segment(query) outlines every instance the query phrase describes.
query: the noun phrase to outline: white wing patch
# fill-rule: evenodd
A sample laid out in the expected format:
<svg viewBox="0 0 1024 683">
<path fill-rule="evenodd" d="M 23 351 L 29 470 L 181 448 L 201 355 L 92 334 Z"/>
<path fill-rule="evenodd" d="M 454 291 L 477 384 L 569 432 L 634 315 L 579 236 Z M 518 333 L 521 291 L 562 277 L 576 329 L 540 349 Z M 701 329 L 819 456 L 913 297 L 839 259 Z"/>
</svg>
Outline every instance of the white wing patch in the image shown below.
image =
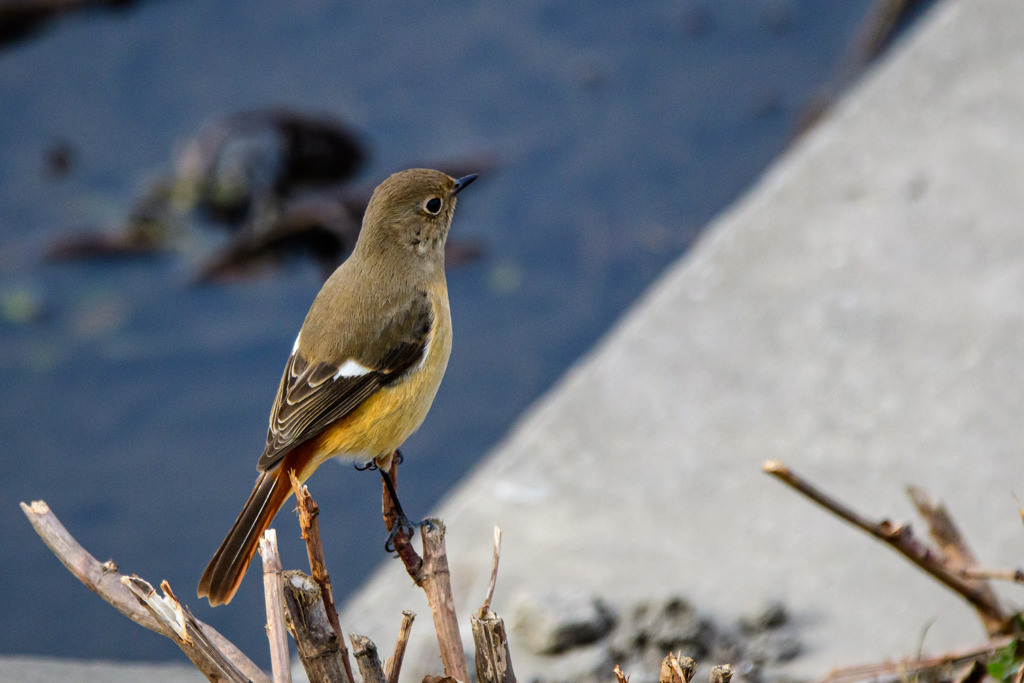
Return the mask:
<svg viewBox="0 0 1024 683">
<path fill-rule="evenodd" d="M 365 375 L 373 371 L 352 359 L 347 359 L 338 369 L 333 378 L 336 380 L 342 377 L 356 377 Z"/>
<path fill-rule="evenodd" d="M 426 342 L 424 346 L 421 358 L 417 366 L 417 370 L 421 369 L 425 364 L 429 356 L 430 352 L 431 342 L 433 334 L 429 334 L 427 338 Z"/>
<path fill-rule="evenodd" d="M 301 329 L 300 332 L 297 336 L 294 343 L 292 351 L 292 355 L 294 355 L 298 349 L 300 340 L 301 333 Z"/>
</svg>

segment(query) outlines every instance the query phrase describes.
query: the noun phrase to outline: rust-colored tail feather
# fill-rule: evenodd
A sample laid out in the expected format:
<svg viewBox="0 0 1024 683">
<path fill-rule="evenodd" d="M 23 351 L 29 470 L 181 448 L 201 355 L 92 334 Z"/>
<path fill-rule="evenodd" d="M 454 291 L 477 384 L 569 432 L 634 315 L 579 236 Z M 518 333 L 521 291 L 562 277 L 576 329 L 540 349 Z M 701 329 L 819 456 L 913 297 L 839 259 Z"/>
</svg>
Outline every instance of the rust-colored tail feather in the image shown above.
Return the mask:
<svg viewBox="0 0 1024 683">
<path fill-rule="evenodd" d="M 271 471 L 263 472 L 232 528 L 203 573 L 197 591 L 199 597 L 208 597 L 211 606 L 229 603 L 234 596 L 256 552 L 259 539 L 292 492 L 284 467 L 280 466 Z"/>
</svg>

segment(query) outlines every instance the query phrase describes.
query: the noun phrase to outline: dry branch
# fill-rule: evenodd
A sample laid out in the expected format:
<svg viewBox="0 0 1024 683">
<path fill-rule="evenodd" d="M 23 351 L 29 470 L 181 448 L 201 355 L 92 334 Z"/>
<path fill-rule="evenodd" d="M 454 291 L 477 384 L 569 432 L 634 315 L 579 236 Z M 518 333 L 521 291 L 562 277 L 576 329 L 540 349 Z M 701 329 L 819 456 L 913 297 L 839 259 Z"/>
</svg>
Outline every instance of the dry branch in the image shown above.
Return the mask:
<svg viewBox="0 0 1024 683">
<path fill-rule="evenodd" d="M 276 531 L 268 528 L 259 541 L 259 551 L 262 558 L 263 568 L 264 588 L 267 618 L 266 630 L 270 649 L 273 683 L 291 683 L 291 674 L 289 660 L 289 651 L 283 609 L 284 604 L 282 578 L 283 569 L 278 550 Z"/>
<path fill-rule="evenodd" d="M 935 501 L 922 489 L 910 485 L 907 489 L 908 495 L 927 525 L 931 537 L 944 554 L 947 561 L 942 563 L 953 570 L 962 578 L 968 581 L 988 603 L 999 605 L 999 600 L 993 589 L 983 577 L 967 576 L 968 572 L 977 566 L 977 560 L 952 517 L 941 501 Z"/>
<path fill-rule="evenodd" d="M 168 636 L 210 681 L 228 681 L 234 683 L 248 683 L 249 679 L 208 639 L 193 616 L 179 602 L 167 582 L 162 582 L 161 587 L 164 595 L 158 595 L 152 585 L 140 578 L 134 576 L 121 578 L 122 583 L 151 615 L 170 632 Z"/>
<path fill-rule="evenodd" d="M 445 527 L 439 519 L 431 518 L 423 521 L 420 526 L 423 549 L 423 558 L 418 555 L 412 545 L 409 535 L 403 529 L 392 538 L 395 550 L 413 581 L 424 590 L 431 610 L 445 674 L 460 681 L 469 681 L 469 672 L 455 612 L 445 545 Z M 386 487 L 382 485 L 383 490 L 382 507 L 385 524 L 390 532 L 397 522 L 396 506 Z M 387 474 L 395 485 L 397 477 L 397 462 L 393 462 Z"/>
<path fill-rule="evenodd" d="M 929 534 L 945 555 L 954 562 L 965 568 L 974 566 L 978 563 L 973 553 L 967 545 L 958 527 L 941 501 L 935 501 L 923 489 L 913 486 L 908 486 L 906 490 L 908 495 L 918 512 L 928 525 Z"/>
<path fill-rule="evenodd" d="M 310 577 L 297 570 L 284 571 L 284 594 L 287 611 L 286 622 L 295 641 L 300 658 L 311 683 L 345 681 L 346 671 L 338 637 L 326 614 L 319 585 Z"/>
<path fill-rule="evenodd" d="M 212 627 L 196 619 L 175 600 L 176 609 L 169 603 L 153 603 L 144 607 L 137 595 L 153 595 L 158 600 L 163 600 L 148 583 L 140 579 L 125 577 L 119 573 L 117 565 L 112 561 L 100 563 L 77 542 L 55 516 L 44 501 L 35 501 L 30 505 L 21 502 L 21 507 L 38 535 L 70 572 L 87 587 L 137 624 L 174 640 L 192 660 L 192 654 L 181 645 L 186 641 L 180 635 L 180 629 L 172 628 L 169 622 L 155 617 L 152 611 L 162 604 L 174 615 L 175 622 L 185 626 L 183 633 L 196 642 L 208 645 L 237 671 L 255 683 L 271 683 L 265 674 L 235 646 Z M 183 617 L 178 622 L 176 613 L 180 610 Z M 206 670 L 197 663 L 200 669 L 209 676 Z M 232 680 L 221 677 L 210 680 Z"/>
<path fill-rule="evenodd" d="M 385 675 L 388 683 L 398 683 L 401 668 L 411 631 L 412 624 L 415 618 L 416 614 L 406 609 L 403 613 L 402 621 L 392 657 L 387 662 L 385 666 Z"/>
<path fill-rule="evenodd" d="M 629 678 L 621 669 L 619 665 L 616 665 L 613 671 L 614 676 L 615 675 L 617 683 L 628 683 Z"/>
<path fill-rule="evenodd" d="M 362 677 L 363 683 L 386 683 L 386 681 L 375 644 L 368 637 L 352 634 L 350 637 L 353 644 L 353 653 Z"/>
<path fill-rule="evenodd" d="M 890 681 L 903 681 L 919 675 L 926 677 L 931 673 L 945 668 L 962 666 L 977 661 L 986 661 L 997 652 L 1007 646 L 1013 639 L 1009 635 L 989 641 L 980 646 L 961 651 L 949 653 L 939 656 L 875 663 L 834 669 L 822 679 L 823 683 L 847 683 L 864 680 L 883 682 Z"/>
<path fill-rule="evenodd" d="M 496 524 L 494 531 L 492 569 L 488 587 L 484 602 L 481 608 L 481 612 L 489 611 L 495 588 L 500 558 L 500 554 L 502 533 L 499 527 Z"/>
<path fill-rule="evenodd" d="M 445 528 L 441 520 L 434 518 L 425 520 L 420 527 L 423 546 L 423 559 L 417 583 L 425 592 L 431 609 L 445 674 L 461 681 L 470 681 L 469 673 L 455 611 L 445 544 Z"/>
<path fill-rule="evenodd" d="M 326 614 L 337 636 L 346 674 L 346 680 L 350 683 L 354 683 L 348 650 L 340 623 L 334 599 L 333 587 L 327 570 L 318 521 L 319 509 L 306 486 L 301 485 L 294 472 L 290 470 L 289 474 L 292 488 L 298 503 L 299 519 L 302 537 L 306 544 L 308 558 L 312 577 L 320 587 L 322 600 Z"/>
<path fill-rule="evenodd" d="M 895 524 L 886 518 L 877 523 L 866 519 L 842 503 L 832 498 L 789 470 L 782 462 L 770 461 L 763 464 L 763 469 L 813 501 L 844 520 L 887 544 L 941 583 L 961 596 L 975 609 L 987 633 L 991 636 L 1010 632 L 1013 627 L 1012 621 L 999 603 L 991 600 L 991 591 L 979 590 L 975 582 L 963 580 L 956 569 L 948 566 L 942 555 L 924 545 L 915 538 L 909 526 Z"/>
</svg>

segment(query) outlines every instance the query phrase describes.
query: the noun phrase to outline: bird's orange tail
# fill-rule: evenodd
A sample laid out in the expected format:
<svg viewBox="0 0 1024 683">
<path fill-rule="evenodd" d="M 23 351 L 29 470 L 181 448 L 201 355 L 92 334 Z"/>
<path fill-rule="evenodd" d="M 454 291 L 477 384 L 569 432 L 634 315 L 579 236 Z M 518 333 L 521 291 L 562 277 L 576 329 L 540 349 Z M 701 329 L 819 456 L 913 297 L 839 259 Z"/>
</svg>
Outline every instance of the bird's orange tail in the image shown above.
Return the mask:
<svg viewBox="0 0 1024 683">
<path fill-rule="evenodd" d="M 199 583 L 197 592 L 199 597 L 208 597 L 211 606 L 229 603 L 234 596 L 256 551 L 259 539 L 292 492 L 286 468 L 281 465 L 273 470 L 263 472 L 240 514 L 225 539 L 205 570 Z"/>
</svg>

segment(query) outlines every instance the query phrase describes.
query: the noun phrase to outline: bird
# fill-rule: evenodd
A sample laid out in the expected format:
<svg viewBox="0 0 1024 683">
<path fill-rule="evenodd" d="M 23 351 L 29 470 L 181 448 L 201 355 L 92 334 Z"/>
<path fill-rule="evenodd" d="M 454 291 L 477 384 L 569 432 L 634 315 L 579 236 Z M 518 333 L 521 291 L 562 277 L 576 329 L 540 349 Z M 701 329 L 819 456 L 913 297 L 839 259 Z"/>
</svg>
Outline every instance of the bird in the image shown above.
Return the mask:
<svg viewBox="0 0 1024 683">
<path fill-rule="evenodd" d="M 451 318 L 444 267 L 444 249 L 458 195 L 478 177 L 474 173 L 457 179 L 435 169 L 409 169 L 389 176 L 375 188 L 363 218 L 360 233 L 349 257 L 332 273 L 314 299 L 287 360 L 271 411 L 265 448 L 257 463 L 258 479 L 239 516 L 202 575 L 196 592 L 213 606 L 230 603 L 239 588 L 262 535 L 291 494 L 290 471 L 304 483 L 324 461 L 335 457 L 379 468 L 404 524 L 408 525 L 386 474 L 399 447 L 424 421 L 446 370 L 452 344 Z"/>
</svg>

